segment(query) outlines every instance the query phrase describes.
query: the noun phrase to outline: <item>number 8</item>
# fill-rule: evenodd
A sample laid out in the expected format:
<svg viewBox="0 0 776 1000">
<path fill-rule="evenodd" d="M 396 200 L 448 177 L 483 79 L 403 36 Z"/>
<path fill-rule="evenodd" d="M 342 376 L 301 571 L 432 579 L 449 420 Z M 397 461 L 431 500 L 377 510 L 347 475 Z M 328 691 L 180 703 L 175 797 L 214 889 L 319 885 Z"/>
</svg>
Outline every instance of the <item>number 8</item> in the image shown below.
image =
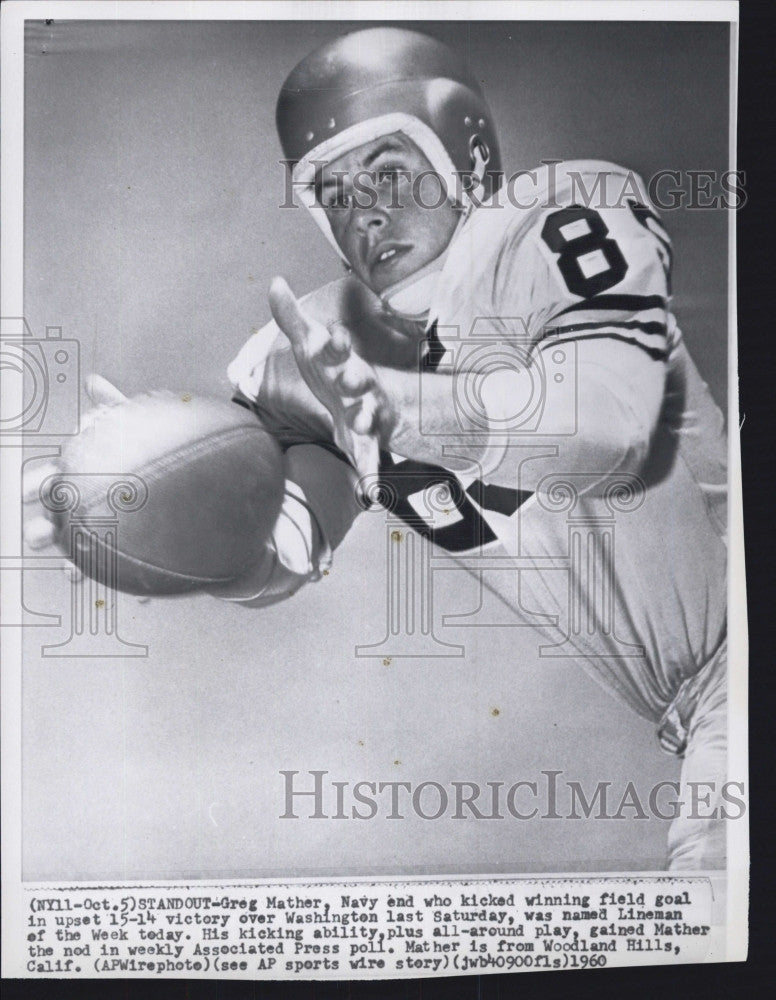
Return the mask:
<svg viewBox="0 0 776 1000">
<path fill-rule="evenodd" d="M 594 296 L 612 287 L 621 281 L 629 268 L 615 240 L 607 237 L 609 230 L 600 215 L 594 210 L 580 206 L 572 206 L 553 213 L 547 217 L 540 236 L 551 250 L 559 255 L 557 264 L 570 292 L 583 298 Z M 607 269 L 586 277 L 579 258 L 599 250 L 608 265 Z M 587 231 L 578 235 L 567 236 L 562 233 L 562 228 L 581 221 L 587 223 Z"/>
</svg>

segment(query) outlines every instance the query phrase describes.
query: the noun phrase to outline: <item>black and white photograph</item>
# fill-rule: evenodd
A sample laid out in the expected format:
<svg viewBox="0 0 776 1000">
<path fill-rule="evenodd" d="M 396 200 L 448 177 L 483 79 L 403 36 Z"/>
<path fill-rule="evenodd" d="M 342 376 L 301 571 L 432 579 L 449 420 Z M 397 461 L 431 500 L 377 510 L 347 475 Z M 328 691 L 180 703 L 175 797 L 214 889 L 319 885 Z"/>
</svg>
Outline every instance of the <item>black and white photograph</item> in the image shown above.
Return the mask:
<svg viewBox="0 0 776 1000">
<path fill-rule="evenodd" d="M 29 2 L 4 5 L 2 545 L 4 974 L 23 977 L 389 978 L 745 958 L 748 862 L 747 657 L 736 378 L 735 217 L 748 195 L 735 155 L 737 4 L 700 4 L 430 4 L 92 4 Z"/>
</svg>

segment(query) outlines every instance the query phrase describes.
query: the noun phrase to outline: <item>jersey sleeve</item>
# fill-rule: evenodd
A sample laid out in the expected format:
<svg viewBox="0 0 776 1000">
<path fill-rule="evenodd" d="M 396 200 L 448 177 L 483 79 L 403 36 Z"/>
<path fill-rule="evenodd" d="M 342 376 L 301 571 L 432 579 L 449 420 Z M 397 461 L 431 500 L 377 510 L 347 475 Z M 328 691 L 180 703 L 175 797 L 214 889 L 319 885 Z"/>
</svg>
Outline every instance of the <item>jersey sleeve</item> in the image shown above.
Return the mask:
<svg viewBox="0 0 776 1000">
<path fill-rule="evenodd" d="M 662 408 L 668 358 L 678 334 L 669 306 L 671 250 L 668 237 L 653 209 L 635 197 L 621 199 L 617 205 L 593 208 L 559 199 L 559 204 L 543 207 L 518 223 L 501 247 L 495 300 L 501 316 L 519 317 L 522 325 L 515 333 L 528 341 L 528 365 L 543 372 L 541 419 L 528 430 L 552 437 L 558 447 L 555 459 L 533 463 L 536 475 L 562 470 L 637 471 L 647 454 Z M 495 380 L 488 414 L 494 427 L 507 427 L 510 405 L 521 376 L 528 392 L 530 380 L 520 372 L 503 374 L 503 386 Z M 492 481 L 510 480 L 517 472 L 504 435 L 491 434 L 488 453 L 492 463 L 499 462 Z"/>
<path fill-rule="evenodd" d="M 529 228 L 519 227 L 503 244 L 498 299 L 502 314 L 527 317 L 528 335 L 533 348 L 543 350 L 564 341 L 605 340 L 627 343 L 657 361 L 665 361 L 677 335 L 669 305 L 672 253 L 670 240 L 655 211 L 638 194 L 635 180 L 633 197 L 621 197 L 617 203 L 594 207 L 572 203 L 545 208 L 535 213 Z"/>
</svg>

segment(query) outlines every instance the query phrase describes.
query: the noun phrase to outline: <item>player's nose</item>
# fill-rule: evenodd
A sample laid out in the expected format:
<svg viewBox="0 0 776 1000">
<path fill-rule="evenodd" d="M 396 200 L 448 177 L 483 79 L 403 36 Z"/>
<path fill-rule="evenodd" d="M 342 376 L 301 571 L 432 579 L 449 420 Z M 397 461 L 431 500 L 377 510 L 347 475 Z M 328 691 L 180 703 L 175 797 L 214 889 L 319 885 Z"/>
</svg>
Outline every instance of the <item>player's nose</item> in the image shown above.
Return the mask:
<svg viewBox="0 0 776 1000">
<path fill-rule="evenodd" d="M 385 209 L 378 205 L 357 209 L 355 220 L 355 225 L 359 233 L 364 234 L 372 233 L 382 230 L 387 226 L 389 219 L 388 215 Z"/>
</svg>

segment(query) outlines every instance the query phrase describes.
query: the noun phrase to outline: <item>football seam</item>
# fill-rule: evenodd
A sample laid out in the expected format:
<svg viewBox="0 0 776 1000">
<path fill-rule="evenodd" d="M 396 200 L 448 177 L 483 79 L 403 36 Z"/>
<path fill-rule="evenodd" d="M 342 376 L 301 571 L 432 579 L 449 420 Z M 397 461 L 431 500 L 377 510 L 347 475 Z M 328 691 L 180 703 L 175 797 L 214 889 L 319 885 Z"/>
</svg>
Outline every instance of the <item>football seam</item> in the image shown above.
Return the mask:
<svg viewBox="0 0 776 1000">
<path fill-rule="evenodd" d="M 160 472 L 168 471 L 198 455 L 210 445 L 221 440 L 226 441 L 240 435 L 245 431 L 251 429 L 251 425 L 244 425 L 239 427 L 213 432 L 207 436 L 152 460 L 133 473 L 124 473 L 130 475 L 136 475 L 141 479 L 145 474 L 151 479 Z M 255 429 L 262 435 L 269 437 L 278 448 L 277 443 L 264 431 L 257 424 Z"/>
<path fill-rule="evenodd" d="M 183 573 L 163 567 L 157 565 L 127 554 L 115 548 L 114 551 L 118 557 L 127 561 L 138 567 L 155 570 L 166 575 L 190 582 L 203 583 L 214 583 L 229 582 L 236 577 L 225 576 L 213 577 L 198 576 L 196 575 Z M 116 568 L 120 577 L 120 565 Z"/>
</svg>

